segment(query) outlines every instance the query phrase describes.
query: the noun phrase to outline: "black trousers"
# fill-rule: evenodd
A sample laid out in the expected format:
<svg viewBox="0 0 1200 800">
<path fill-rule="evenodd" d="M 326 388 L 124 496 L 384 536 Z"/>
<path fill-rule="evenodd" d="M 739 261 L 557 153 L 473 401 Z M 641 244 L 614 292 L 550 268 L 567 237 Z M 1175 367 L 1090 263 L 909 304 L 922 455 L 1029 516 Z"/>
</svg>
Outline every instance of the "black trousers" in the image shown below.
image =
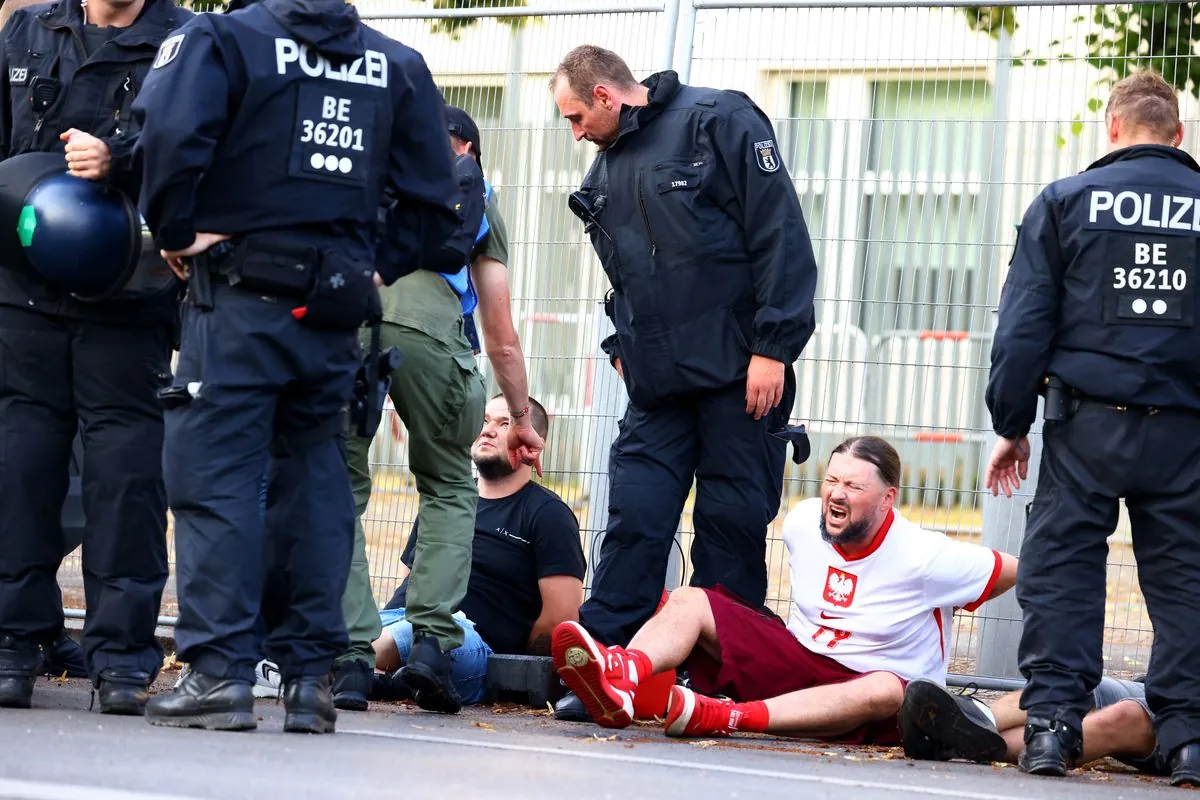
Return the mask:
<svg viewBox="0 0 1200 800">
<path fill-rule="evenodd" d="M 162 662 L 162 650 L 153 634 L 168 573 L 166 538 L 166 499 L 162 476 L 163 417 L 156 391 L 170 380 L 170 329 L 98 323 L 48 316 L 20 307 L 0 306 L 0 632 L 25 640 L 53 640 L 63 627 L 62 601 L 56 577 L 65 549 L 61 520 L 73 440 L 79 430 L 85 455 L 82 470 L 83 507 L 86 518 L 82 555 L 87 612 L 82 641 L 93 681 L 107 667 L 137 668 L 155 675 Z"/>
<path fill-rule="evenodd" d="M 217 284 L 211 310 L 187 305 L 175 386 L 193 388 L 191 401 L 166 413 L 165 478 L 176 526 L 176 572 L 180 610 L 175 634 L 180 657 L 201 674 L 253 683 L 255 664 L 265 656 L 278 665 L 283 678 L 325 675 L 350 645 L 341 603 L 352 559 L 355 511 L 341 434 L 331 434 L 297 446 L 290 456 L 268 458 L 270 442 L 280 433 L 292 435 L 317 429 L 338 416 L 351 394 L 361 355 L 356 331 L 325 331 L 303 326 L 291 316 L 292 304 Z M 264 519 L 260 498 L 264 469 L 268 469 L 269 487 Z"/>
<path fill-rule="evenodd" d="M 1020 704 L 1030 715 L 1066 721 L 1078 729 L 1102 674 L 1102 640 L 1105 615 L 1107 539 L 1118 524 L 1118 500 L 1124 497 L 1129 513 L 1140 584 L 1155 633 L 1146 686 L 1148 703 L 1154 715 L 1160 751 L 1166 754 L 1183 744 L 1200 739 L 1200 569 L 1200 415 L 1170 411 L 1123 410 L 1088 401 L 1066 422 L 1046 422 L 1039 479 L 1023 541 L 1016 589 L 1024 620 L 1018 663 L 1027 681 Z"/>
<path fill-rule="evenodd" d="M 786 425 L 795 397 L 794 371 L 788 367 L 783 400 L 776 409 L 757 421 L 745 411 L 745 385 L 739 384 L 689 402 L 647 412 L 630 403 L 611 451 L 609 520 L 595 572 L 591 596 L 580 609 L 581 623 L 603 644 L 624 646 L 652 614 L 660 600 L 674 536 L 694 478 L 696 485 L 691 585 L 705 587 L 723 586 L 750 604 L 763 605 L 767 593 L 766 544 L 767 529 L 779 511 L 788 444 L 769 433 Z"/>
</svg>

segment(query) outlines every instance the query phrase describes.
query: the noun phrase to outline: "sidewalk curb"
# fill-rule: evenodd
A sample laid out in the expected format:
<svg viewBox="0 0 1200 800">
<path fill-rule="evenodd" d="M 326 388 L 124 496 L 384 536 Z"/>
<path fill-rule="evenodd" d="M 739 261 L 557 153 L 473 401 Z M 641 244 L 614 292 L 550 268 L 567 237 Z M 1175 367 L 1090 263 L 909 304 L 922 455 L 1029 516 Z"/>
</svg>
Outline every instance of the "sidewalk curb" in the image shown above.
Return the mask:
<svg viewBox="0 0 1200 800">
<path fill-rule="evenodd" d="M 155 635 L 163 649 L 165 655 L 170 655 L 176 653 L 176 645 L 173 627 L 159 626 L 155 630 Z M 84 621 L 80 619 L 67 618 L 64 623 L 64 627 L 67 633 L 78 642 L 80 640 Z"/>
</svg>

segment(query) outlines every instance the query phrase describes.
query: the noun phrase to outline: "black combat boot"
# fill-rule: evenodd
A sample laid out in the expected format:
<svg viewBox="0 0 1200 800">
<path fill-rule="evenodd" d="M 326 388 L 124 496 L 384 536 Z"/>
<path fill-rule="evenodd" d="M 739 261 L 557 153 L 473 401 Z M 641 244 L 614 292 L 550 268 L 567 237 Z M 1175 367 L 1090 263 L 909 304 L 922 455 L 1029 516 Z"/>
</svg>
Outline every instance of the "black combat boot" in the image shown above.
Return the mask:
<svg viewBox="0 0 1200 800">
<path fill-rule="evenodd" d="M 398 701 L 411 700 L 413 696 L 411 691 L 400 678 L 400 669 L 387 673 L 373 673 L 371 689 L 368 699 L 374 701 Z"/>
<path fill-rule="evenodd" d="M 981 763 L 1003 761 L 1008 746 L 981 702 L 970 697 L 953 694 L 940 684 L 924 679 L 918 679 L 908 683 L 899 715 L 899 722 L 905 755 L 911 759 L 934 760 L 964 759 Z"/>
<path fill-rule="evenodd" d="M 214 677 L 190 670 L 173 691 L 150 698 L 145 707 L 145 716 L 151 724 L 162 726 L 236 731 L 256 729 L 257 725 L 251 683 Z"/>
<path fill-rule="evenodd" d="M 1171 775 L 1170 781 L 1172 786 L 1200 787 L 1200 742 L 1190 742 L 1174 749 L 1167 760 Z"/>
<path fill-rule="evenodd" d="M 554 718 L 563 721 L 590 723 L 592 719 L 582 701 L 575 693 L 569 691 L 554 705 Z"/>
<path fill-rule="evenodd" d="M 84 678 L 89 677 L 83 651 L 80 645 L 64 631 L 52 645 L 42 645 L 43 661 L 42 674 L 53 677 Z"/>
<path fill-rule="evenodd" d="M 1065 776 L 1068 770 L 1073 768 L 1082 754 L 1082 735 L 1080 731 L 1064 721 L 1029 716 L 1026 722 L 1024 737 L 1025 746 L 1017 761 L 1020 770 L 1029 774 L 1060 777 Z"/>
<path fill-rule="evenodd" d="M 42 659 L 39 647 L 36 643 L 20 640 L 8 634 L 0 634 L 0 707 L 17 708 L 30 708 L 34 686 Z"/>
<path fill-rule="evenodd" d="M 136 669 L 111 667 L 102 670 L 99 676 L 98 691 L 100 713 L 137 716 L 142 716 L 149 697 L 148 689 L 153 677 L 149 673 Z"/>
<path fill-rule="evenodd" d="M 288 732 L 309 733 L 334 733 L 337 716 L 332 696 L 330 676 L 326 674 L 321 676 L 307 676 L 292 678 L 286 681 L 284 691 L 285 717 L 284 730 Z"/>
<path fill-rule="evenodd" d="M 461 708 L 462 704 L 452 678 L 449 659 L 441 650 L 436 640 L 428 636 L 421 636 L 414 639 L 407 663 L 400 671 L 400 678 L 412 692 L 417 705 L 425 710 L 455 715 Z"/>
<path fill-rule="evenodd" d="M 371 692 L 372 676 L 373 670 L 366 661 L 359 659 L 352 659 L 335 664 L 332 692 L 334 706 L 341 710 L 364 711 L 368 710 L 368 696 Z"/>
</svg>

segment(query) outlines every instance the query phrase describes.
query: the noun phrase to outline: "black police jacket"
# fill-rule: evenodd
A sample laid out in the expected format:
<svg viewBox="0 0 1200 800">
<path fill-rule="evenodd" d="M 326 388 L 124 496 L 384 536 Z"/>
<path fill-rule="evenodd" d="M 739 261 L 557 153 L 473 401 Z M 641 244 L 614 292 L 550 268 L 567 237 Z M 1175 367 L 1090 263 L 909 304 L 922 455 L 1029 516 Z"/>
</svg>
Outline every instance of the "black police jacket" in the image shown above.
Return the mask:
<svg viewBox="0 0 1200 800">
<path fill-rule="evenodd" d="M 1086 397 L 1122 404 L 1200 410 L 1200 329 L 1196 327 L 1197 261 L 1200 238 L 1200 167 L 1186 152 L 1169 146 L 1141 145 L 1119 149 L 1096 161 L 1082 173 L 1055 182 L 1046 187 L 1025 212 L 1001 297 L 986 398 L 996 434 L 1012 439 L 1027 435 L 1036 415 L 1037 396 L 1043 375 L 1052 374 Z"/>
<path fill-rule="evenodd" d="M 74 127 L 106 141 L 112 158 L 108 180 L 136 200 L 139 182 L 131 155 L 136 134 L 131 108 L 162 42 L 194 14 L 178 7 L 170 0 L 148 0 L 135 22 L 87 57 L 84 45 L 84 20 L 79 0 L 61 0 L 52 4 L 31 6 L 16 11 L 4 26 L 0 62 L 3 92 L 0 102 L 0 157 L 6 158 L 30 152 L 64 152 L 66 144 L 58 139 L 61 133 Z M 0 303 L 25 307 L 72 318 L 129 323 L 160 324 L 174 319 L 177 293 L 173 291 L 149 300 L 82 303 L 56 290 L 25 269 L 17 271 L 0 267 Z M 53 102 L 36 106 L 32 101 L 35 89 Z"/>
<path fill-rule="evenodd" d="M 486 188 L 482 171 L 476 159 L 468 154 L 455 158 L 454 167 L 457 186 L 456 207 L 460 217 L 460 223 L 450 238 L 438 250 L 426 252 L 419 263 L 401 253 L 392 253 L 387 235 L 388 219 L 386 211 L 392 200 L 389 192 L 385 192 L 385 208 L 381 209 L 379 220 L 378 239 L 380 246 L 379 260 L 388 262 L 394 266 L 399 277 L 421 268 L 443 273 L 455 273 L 467 268 L 470 259 L 462 260 L 462 252 L 470 252 L 474 249 L 486 208 Z"/>
<path fill-rule="evenodd" d="M 666 70 L 643 81 L 650 91 L 648 106 L 622 109 L 618 138 L 598 156 L 580 188 L 595 222 L 585 227 L 613 287 L 611 310 L 630 401 L 646 410 L 698 392 L 723 388 L 744 380 L 752 353 L 790 364 L 797 359 L 815 329 L 813 304 L 817 275 L 812 246 L 796 193 L 781 159 L 771 124 L 761 110 L 743 93 L 680 85 L 676 73 Z"/>
<path fill-rule="evenodd" d="M 160 247 L 169 250 L 187 249 L 199 232 L 228 234 L 236 238 L 272 239 L 336 254 L 353 262 L 376 261 L 378 218 L 386 189 L 392 198 L 386 234 L 396 261 L 377 261 L 379 274 L 390 284 L 402 273 L 405 260 L 419 261 L 441 248 L 462 222 L 455 208 L 457 188 L 441 96 L 421 55 L 361 23 L 354 7 L 340 0 L 262 0 L 232 13 L 198 15 L 166 43 L 133 107 L 141 129 L 134 157 L 143 167 L 141 210 Z M 455 258 L 465 264 L 465 251 Z"/>
</svg>

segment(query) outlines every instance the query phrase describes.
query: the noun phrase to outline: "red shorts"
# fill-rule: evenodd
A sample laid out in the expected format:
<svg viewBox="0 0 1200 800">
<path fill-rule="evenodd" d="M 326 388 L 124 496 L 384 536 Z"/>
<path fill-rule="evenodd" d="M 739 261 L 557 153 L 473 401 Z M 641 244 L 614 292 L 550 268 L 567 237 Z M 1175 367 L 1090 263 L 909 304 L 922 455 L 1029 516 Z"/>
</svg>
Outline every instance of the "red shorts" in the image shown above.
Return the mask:
<svg viewBox="0 0 1200 800">
<path fill-rule="evenodd" d="M 740 702 L 768 699 L 803 689 L 846 682 L 862 675 L 821 654 L 814 653 L 799 643 L 780 618 L 764 608 L 754 609 L 719 586 L 715 589 L 705 589 L 713 615 L 722 658 L 719 662 L 697 647 L 687 661 L 692 687 L 702 694 L 713 696 L 724 695 Z M 897 715 L 888 719 L 872 722 L 829 740 L 849 744 L 895 745 L 901 743 Z"/>
</svg>

